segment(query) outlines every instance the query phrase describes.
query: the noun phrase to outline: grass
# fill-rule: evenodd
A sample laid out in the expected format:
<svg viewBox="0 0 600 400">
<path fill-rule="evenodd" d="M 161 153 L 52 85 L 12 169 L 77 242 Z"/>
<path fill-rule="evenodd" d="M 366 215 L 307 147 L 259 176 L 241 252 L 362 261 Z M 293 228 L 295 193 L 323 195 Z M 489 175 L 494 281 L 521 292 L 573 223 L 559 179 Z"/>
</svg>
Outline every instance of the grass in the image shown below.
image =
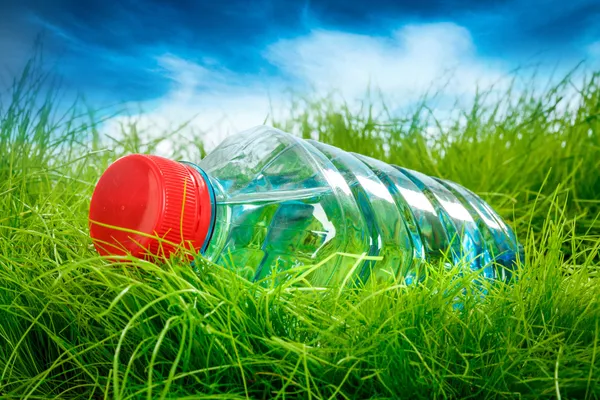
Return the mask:
<svg viewBox="0 0 600 400">
<path fill-rule="evenodd" d="M 201 261 L 195 270 L 178 257 L 160 265 L 131 259 L 116 264 L 100 258 L 93 249 L 87 230 L 87 213 L 93 186 L 108 163 L 125 153 L 154 151 L 160 140 L 147 141 L 134 125 L 124 126 L 118 140 L 106 140 L 97 133 L 98 116 L 77 104 L 63 115 L 57 113 L 55 97 L 44 97 L 43 78 L 30 69 L 14 84 L 12 100 L 0 107 L 0 399 L 80 398 L 84 399 L 191 398 L 306 398 L 310 399 L 403 398 L 600 398 L 600 172 L 600 75 L 589 75 L 577 89 L 578 108 L 565 110 L 562 106 L 573 86 L 570 77 L 542 93 L 509 91 L 490 107 L 483 91 L 471 109 L 457 110 L 455 119 L 436 121 L 426 102 L 403 119 L 365 109 L 357 114 L 327 98 L 293 100 L 293 115 L 288 121 L 270 121 L 283 129 L 460 183 L 481 195 L 511 224 L 525 247 L 526 261 L 513 285 L 491 285 L 486 299 L 460 288 L 468 285 L 468 277 L 455 281 L 452 272 L 431 264 L 425 284 L 409 287 L 397 283 L 351 291 L 310 289 L 300 290 L 291 286 L 265 287 L 249 283 L 227 269 Z M 175 157 L 184 158 L 188 142 L 177 145 Z M 463 305 L 460 310 L 452 305 L 457 296 Z M 201 139 L 191 138 L 198 148 Z"/>
</svg>

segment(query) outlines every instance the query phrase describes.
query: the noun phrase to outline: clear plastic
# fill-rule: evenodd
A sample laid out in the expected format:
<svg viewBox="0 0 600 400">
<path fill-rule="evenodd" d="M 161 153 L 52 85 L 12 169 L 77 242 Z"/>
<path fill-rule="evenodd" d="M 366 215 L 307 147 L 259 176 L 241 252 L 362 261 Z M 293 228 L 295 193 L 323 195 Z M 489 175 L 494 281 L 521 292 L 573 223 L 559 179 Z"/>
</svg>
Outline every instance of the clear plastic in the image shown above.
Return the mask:
<svg viewBox="0 0 600 400">
<path fill-rule="evenodd" d="M 260 126 L 229 137 L 197 165 L 208 175 L 215 192 L 215 224 L 205 257 L 219 264 L 235 269 L 249 279 L 260 280 L 274 273 L 302 265 L 321 265 L 308 277 L 313 285 L 338 285 L 345 281 L 405 279 L 408 284 L 418 278 L 422 260 L 435 261 L 447 254 L 453 261 L 482 272 L 484 277 L 506 279 L 521 251 L 513 232 L 491 208 L 475 194 L 455 183 L 435 178 L 311 140 L 305 140 L 270 127 Z M 343 253 L 381 257 L 379 261 L 367 260 L 358 266 L 356 259 L 339 255 Z"/>
</svg>

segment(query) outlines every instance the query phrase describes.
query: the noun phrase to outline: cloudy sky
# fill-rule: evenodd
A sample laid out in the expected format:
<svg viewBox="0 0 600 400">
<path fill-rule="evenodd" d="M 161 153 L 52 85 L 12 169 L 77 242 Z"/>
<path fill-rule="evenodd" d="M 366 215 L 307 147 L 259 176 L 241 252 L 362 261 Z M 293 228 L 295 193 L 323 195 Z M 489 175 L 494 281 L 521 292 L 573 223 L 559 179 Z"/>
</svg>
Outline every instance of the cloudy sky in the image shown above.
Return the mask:
<svg viewBox="0 0 600 400">
<path fill-rule="evenodd" d="M 541 66 L 542 71 L 572 67 L 581 60 L 587 60 L 587 65 L 600 65 L 600 3 L 596 0 L 497 0 L 481 1 L 425 0 L 417 1 L 369 0 L 256 0 L 209 1 L 177 0 L 85 0 L 0 0 L 0 77 L 15 74 L 29 57 L 36 35 L 43 34 L 46 60 L 63 79 L 63 88 L 69 93 L 83 93 L 91 103 L 100 105 L 123 101 L 142 107 L 141 119 L 150 124 L 175 123 L 196 115 L 194 125 L 210 132 L 218 123 L 233 131 L 263 122 L 271 105 L 283 104 L 286 90 L 324 93 L 336 88 L 348 99 L 361 98 L 369 84 L 377 87 L 400 106 L 411 103 L 434 83 L 451 73 L 453 78 L 446 89 L 450 96 L 469 96 L 478 85 L 492 85 L 518 67 Z"/>
</svg>

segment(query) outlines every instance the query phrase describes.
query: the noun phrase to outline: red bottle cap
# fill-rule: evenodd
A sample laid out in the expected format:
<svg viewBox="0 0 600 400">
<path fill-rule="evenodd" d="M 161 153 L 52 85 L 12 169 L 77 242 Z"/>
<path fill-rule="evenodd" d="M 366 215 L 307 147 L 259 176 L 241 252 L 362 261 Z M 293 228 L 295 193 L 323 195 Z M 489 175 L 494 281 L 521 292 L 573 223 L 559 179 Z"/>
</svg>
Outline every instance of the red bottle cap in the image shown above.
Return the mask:
<svg viewBox="0 0 600 400">
<path fill-rule="evenodd" d="M 211 196 L 206 182 L 198 170 L 188 165 L 157 156 L 135 154 L 123 157 L 116 161 L 104 172 L 96 186 L 91 200 L 89 217 L 91 238 L 98 252 L 102 255 L 124 255 L 129 253 L 138 258 L 145 258 L 151 255 L 166 257 L 182 246 L 197 253 L 202 247 L 208 234 L 212 216 Z"/>
</svg>

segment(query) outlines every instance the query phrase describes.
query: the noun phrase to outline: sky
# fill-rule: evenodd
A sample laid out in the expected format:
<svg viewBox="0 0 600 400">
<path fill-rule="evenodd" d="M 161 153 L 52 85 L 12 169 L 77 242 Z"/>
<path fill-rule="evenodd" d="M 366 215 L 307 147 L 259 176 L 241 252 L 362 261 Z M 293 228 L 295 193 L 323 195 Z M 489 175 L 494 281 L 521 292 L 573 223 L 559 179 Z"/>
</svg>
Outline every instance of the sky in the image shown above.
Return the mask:
<svg viewBox="0 0 600 400">
<path fill-rule="evenodd" d="M 193 126 L 218 139 L 217 131 L 240 131 L 263 122 L 270 112 L 285 114 L 289 91 L 318 94 L 336 90 L 346 99 L 361 99 L 369 85 L 377 88 L 399 108 L 414 103 L 428 88 L 452 74 L 444 93 L 451 97 L 472 97 L 477 87 L 495 84 L 508 76 L 517 68 L 540 68 L 543 74 L 562 68 L 566 71 L 582 61 L 600 70 L 600 2 L 591 0 L 552 1 L 546 0 L 428 0 L 414 1 L 372 0 L 258 0 L 254 1 L 132 0 L 117 1 L 105 0 L 0 0 L 0 85 L 17 75 L 32 54 L 35 39 L 41 35 L 45 62 L 61 79 L 63 91 L 84 95 L 89 103 L 100 106 L 120 102 L 130 105 L 142 126 L 165 128 L 194 117 Z M 115 125 L 108 124 L 106 130 L 115 129 Z"/>
</svg>

